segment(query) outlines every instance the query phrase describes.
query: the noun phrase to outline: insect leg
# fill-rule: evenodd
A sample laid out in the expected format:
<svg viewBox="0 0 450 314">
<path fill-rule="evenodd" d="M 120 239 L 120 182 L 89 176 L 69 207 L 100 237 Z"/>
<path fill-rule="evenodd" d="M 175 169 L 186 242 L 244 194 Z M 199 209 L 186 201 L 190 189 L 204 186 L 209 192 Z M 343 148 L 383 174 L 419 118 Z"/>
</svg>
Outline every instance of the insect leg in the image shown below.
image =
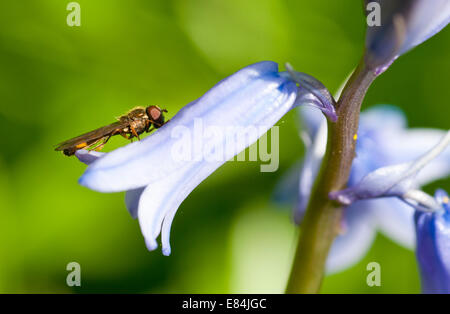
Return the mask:
<svg viewBox="0 0 450 314">
<path fill-rule="evenodd" d="M 130 124 L 130 128 L 133 135 L 139 140 L 140 140 L 140 138 L 134 127 L 131 125 Z"/>
<path fill-rule="evenodd" d="M 99 144 L 92 148 L 90 149 L 93 150 L 100 151 L 113 135 L 116 135 L 113 133 L 111 133 L 106 139 L 104 138 L 103 142 Z M 95 143 L 97 143 L 101 142 L 99 141 L 97 142 Z"/>
<path fill-rule="evenodd" d="M 99 147 L 105 144 L 100 142 L 105 139 L 103 138 L 105 137 L 101 138 L 89 144 L 84 148 L 90 150 L 95 150 Z M 100 143 L 101 144 L 97 145 L 96 144 Z M 97 146 L 94 146 L 95 144 Z"/>
<path fill-rule="evenodd" d="M 127 135 L 128 134 L 124 132 L 120 132 L 120 135 L 126 139 L 128 140 L 129 139 L 131 138 Z"/>
<path fill-rule="evenodd" d="M 95 147 L 90 150 L 93 150 L 98 151 L 102 150 L 105 144 L 106 144 L 106 140 L 105 142 L 101 143 Z"/>
<path fill-rule="evenodd" d="M 117 129 L 110 133 L 110 135 L 99 140 L 90 145 L 90 146 L 100 142 L 102 139 L 103 141 L 103 143 L 101 143 L 98 145 L 90 149 L 93 150 L 97 150 L 97 151 L 101 150 L 104 146 L 109 140 L 111 137 L 115 135 L 120 133 L 122 135 L 121 130 Z"/>
</svg>

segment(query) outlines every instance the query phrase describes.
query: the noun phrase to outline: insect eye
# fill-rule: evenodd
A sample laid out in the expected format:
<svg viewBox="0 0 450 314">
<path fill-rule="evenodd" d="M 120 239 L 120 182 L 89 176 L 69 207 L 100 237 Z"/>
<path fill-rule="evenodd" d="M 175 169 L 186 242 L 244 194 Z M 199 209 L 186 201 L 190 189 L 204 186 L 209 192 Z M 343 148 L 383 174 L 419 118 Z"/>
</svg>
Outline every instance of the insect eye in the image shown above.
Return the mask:
<svg viewBox="0 0 450 314">
<path fill-rule="evenodd" d="M 146 111 L 150 121 L 152 122 L 155 128 L 159 128 L 160 127 L 164 124 L 165 120 L 163 114 L 163 112 L 167 112 L 168 111 L 164 109 L 162 110 L 157 106 L 150 106 L 148 107 L 147 107 Z"/>
<path fill-rule="evenodd" d="M 150 120 L 157 122 L 163 122 L 164 120 L 161 109 L 156 106 L 149 106 L 146 111 L 148 116 Z M 163 119 L 162 120 L 162 121 L 159 120 Z"/>
</svg>

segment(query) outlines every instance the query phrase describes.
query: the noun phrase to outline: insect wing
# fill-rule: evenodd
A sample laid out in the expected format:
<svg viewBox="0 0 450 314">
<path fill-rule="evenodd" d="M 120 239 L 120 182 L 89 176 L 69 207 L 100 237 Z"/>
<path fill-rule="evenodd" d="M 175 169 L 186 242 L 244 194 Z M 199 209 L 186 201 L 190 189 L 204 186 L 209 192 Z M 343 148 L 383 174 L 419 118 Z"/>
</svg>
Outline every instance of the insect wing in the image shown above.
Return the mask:
<svg viewBox="0 0 450 314">
<path fill-rule="evenodd" d="M 85 146 L 102 138 L 108 136 L 117 129 L 121 129 L 126 127 L 130 124 L 126 122 L 116 122 L 111 124 L 81 135 L 63 142 L 57 145 L 56 146 L 55 151 L 60 151 L 71 148 L 79 146 L 86 144 Z"/>
</svg>

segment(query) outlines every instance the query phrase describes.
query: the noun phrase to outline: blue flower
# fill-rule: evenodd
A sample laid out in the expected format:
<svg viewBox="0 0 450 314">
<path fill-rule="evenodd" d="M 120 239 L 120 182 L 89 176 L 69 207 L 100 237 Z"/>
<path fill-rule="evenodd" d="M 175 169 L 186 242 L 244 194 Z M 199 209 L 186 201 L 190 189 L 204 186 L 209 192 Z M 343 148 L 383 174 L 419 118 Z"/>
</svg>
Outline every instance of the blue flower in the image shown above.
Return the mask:
<svg viewBox="0 0 450 314">
<path fill-rule="evenodd" d="M 437 145 L 421 157 L 412 162 L 379 168 L 365 176 L 359 183 L 342 191 L 330 193 L 332 198 L 348 205 L 358 200 L 365 200 L 374 198 L 395 196 L 416 209 L 414 217 L 416 232 L 416 240 L 417 246 L 416 253 L 419 265 L 422 282 L 422 289 L 424 293 L 450 293 L 450 207 L 448 195 L 442 190 L 437 191 L 434 198 L 420 190 L 416 189 L 415 179 L 421 169 L 448 147 L 450 143 L 450 130 Z"/>
<path fill-rule="evenodd" d="M 450 1 L 445 0 L 366 0 L 366 5 L 371 2 L 375 2 L 379 3 L 381 10 L 380 25 L 371 25 L 367 27 L 366 42 L 366 54 L 365 56 L 366 64 L 378 74 L 386 70 L 395 59 L 434 35 L 446 26 L 450 21 Z"/>
<path fill-rule="evenodd" d="M 344 205 L 349 205 L 358 200 L 372 199 L 383 197 L 397 197 L 412 205 L 414 207 L 421 208 L 422 205 L 428 208 L 438 207 L 434 200 L 426 194 L 416 189 L 416 177 L 421 170 L 448 147 L 450 143 L 450 132 L 449 130 L 436 146 L 417 159 L 412 161 L 379 168 L 365 175 L 360 182 L 341 191 L 333 191 L 328 194 L 330 198 L 339 202 Z"/>
<path fill-rule="evenodd" d="M 126 191 L 126 205 L 133 218 L 138 218 L 148 249 L 153 251 L 157 246 L 156 238 L 161 234 L 163 255 L 169 255 L 171 251 L 169 241 L 170 229 L 175 214 L 179 206 L 192 190 L 224 163 L 253 143 L 266 132 L 291 109 L 300 104 L 296 99 L 310 93 L 308 99 L 314 99 L 314 105 L 331 110 L 328 104 L 322 104 L 328 99 L 315 90 L 317 86 L 321 88 L 314 78 L 308 77 L 308 81 L 294 80 L 288 72 L 279 73 L 277 63 L 267 61 L 248 66 L 220 82 L 200 98 L 185 106 L 166 124 L 144 139 L 103 155 L 95 152 L 77 151 L 77 158 L 90 165 L 78 182 L 82 185 L 99 192 L 111 192 Z M 300 91 L 302 85 L 307 86 Z"/>
<path fill-rule="evenodd" d="M 369 174 L 377 169 L 391 165 L 406 163 L 418 158 L 440 141 L 446 132 L 432 129 L 407 129 L 405 119 L 402 113 L 394 107 L 388 106 L 379 106 L 365 111 L 361 115 L 358 133 L 354 138 L 356 145 L 356 155 L 351 170 L 348 186 L 353 187 Z M 327 264 L 327 271 L 331 273 L 345 269 L 357 262 L 363 257 L 370 247 L 378 229 L 398 243 L 409 248 L 413 248 L 415 241 L 414 237 L 413 208 L 396 198 L 364 199 L 355 198 L 351 204 L 344 209 L 344 216 L 342 222 L 342 231 L 333 244 Z M 294 218 L 297 223 L 301 222 L 308 203 L 312 185 L 316 177 L 326 146 L 327 126 L 325 120 L 315 109 L 299 108 L 303 122 L 302 138 L 306 139 L 307 149 L 301 168 L 298 184 L 298 195 L 297 204 L 294 214 Z M 450 148 L 446 150 L 431 162 L 425 165 L 415 178 L 415 183 L 419 186 L 450 174 Z M 278 191 L 286 188 L 286 184 L 281 182 Z M 293 182 L 291 177 L 285 180 Z"/>
<path fill-rule="evenodd" d="M 442 190 L 437 190 L 435 196 L 436 201 L 440 206 L 437 210 L 427 211 L 416 210 L 414 218 L 416 227 L 417 245 L 416 254 L 420 270 L 422 290 L 425 293 L 450 293 L 450 203 L 449 198 L 446 192 Z"/>
</svg>

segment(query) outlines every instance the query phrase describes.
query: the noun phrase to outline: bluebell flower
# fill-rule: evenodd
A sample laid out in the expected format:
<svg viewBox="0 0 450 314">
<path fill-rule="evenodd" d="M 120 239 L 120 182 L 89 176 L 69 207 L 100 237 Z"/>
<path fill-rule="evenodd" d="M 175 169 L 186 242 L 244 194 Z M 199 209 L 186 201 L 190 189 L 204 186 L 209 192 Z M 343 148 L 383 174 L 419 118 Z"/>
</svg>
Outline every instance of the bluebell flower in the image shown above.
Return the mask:
<svg viewBox="0 0 450 314">
<path fill-rule="evenodd" d="M 365 58 L 366 64 L 378 74 L 386 70 L 395 59 L 434 35 L 445 27 L 450 21 L 450 1 L 445 0 L 366 0 L 366 5 L 371 2 L 377 2 L 381 8 L 380 25 L 368 25 L 366 36 L 366 51 Z"/>
<path fill-rule="evenodd" d="M 132 216 L 139 219 L 140 226 L 149 250 L 157 248 L 156 238 L 161 234 L 163 255 L 169 255 L 171 251 L 169 239 L 171 225 L 175 214 L 179 206 L 192 190 L 224 163 L 253 143 L 266 132 L 291 109 L 300 104 L 297 99 L 307 93 L 312 105 L 328 109 L 327 114 L 332 114 L 329 104 L 322 104 L 328 100 L 315 90 L 320 85 L 311 77 L 304 81 L 304 76 L 294 80 L 288 72 L 279 73 L 277 63 L 266 61 L 249 66 L 221 81 L 204 95 L 184 107 L 166 124 L 144 139 L 102 155 L 96 152 L 78 151 L 75 155 L 89 166 L 78 182 L 82 185 L 99 192 L 113 192 L 126 191 L 126 205 Z M 208 129 L 210 134 L 205 137 Z"/>
<path fill-rule="evenodd" d="M 418 158 L 440 141 L 447 132 L 433 129 L 407 129 L 405 117 L 397 108 L 390 106 L 378 106 L 361 113 L 359 130 L 354 139 L 356 143 L 356 156 L 353 163 L 348 184 L 349 187 L 355 186 L 368 174 L 380 168 L 395 164 L 402 164 Z M 363 257 L 370 247 L 378 230 L 401 245 L 413 249 L 415 244 L 413 217 L 413 208 L 396 198 L 364 199 L 352 199 L 351 204 L 344 209 L 341 232 L 333 244 L 327 262 L 327 271 L 331 273 L 340 271 L 356 263 Z M 310 193 L 326 148 L 327 125 L 325 120 L 316 110 L 307 108 L 299 108 L 303 122 L 302 137 L 305 141 L 307 150 L 302 164 L 298 184 L 298 195 L 297 204 L 294 214 L 294 220 L 300 224 L 309 200 Z M 446 149 L 443 153 L 425 165 L 415 178 L 417 187 L 446 176 L 450 175 L 450 149 Z M 278 191 L 286 188 L 286 184 L 281 181 Z M 287 177 L 288 182 L 293 180 Z"/>
<path fill-rule="evenodd" d="M 437 190 L 435 194 L 436 203 L 440 206 L 437 208 L 431 208 L 427 211 L 417 210 L 414 217 L 416 230 L 417 240 L 416 256 L 418 261 L 421 280 L 422 291 L 425 293 L 450 293 L 450 201 L 446 192 L 442 190 Z"/>
<path fill-rule="evenodd" d="M 340 191 L 333 191 L 328 194 L 330 198 L 339 202 L 344 205 L 349 205 L 358 200 L 372 199 L 383 197 L 397 197 L 407 202 L 411 201 L 418 204 L 412 206 L 419 206 L 424 205 L 429 208 L 433 206 L 437 206 L 432 198 L 428 198 L 427 195 L 416 189 L 416 178 L 419 172 L 428 164 L 441 153 L 446 150 L 450 143 L 450 131 L 448 131 L 442 139 L 434 147 L 417 159 L 400 164 L 391 165 L 379 168 L 367 174 L 363 177 L 361 181 L 352 186 Z"/>
</svg>

